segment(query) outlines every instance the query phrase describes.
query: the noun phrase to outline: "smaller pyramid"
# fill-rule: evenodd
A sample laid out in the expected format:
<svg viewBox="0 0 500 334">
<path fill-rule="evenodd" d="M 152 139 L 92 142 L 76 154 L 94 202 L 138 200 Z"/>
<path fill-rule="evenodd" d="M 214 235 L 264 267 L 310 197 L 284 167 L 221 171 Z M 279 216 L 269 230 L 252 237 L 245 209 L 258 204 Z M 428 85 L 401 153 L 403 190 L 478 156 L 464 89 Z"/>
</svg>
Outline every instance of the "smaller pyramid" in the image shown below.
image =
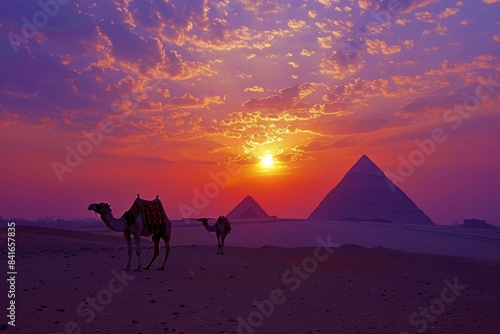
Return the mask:
<svg viewBox="0 0 500 334">
<path fill-rule="evenodd" d="M 229 212 L 226 216 L 229 220 L 262 220 L 269 219 L 269 216 L 251 196 L 246 196 L 234 209 Z"/>
</svg>

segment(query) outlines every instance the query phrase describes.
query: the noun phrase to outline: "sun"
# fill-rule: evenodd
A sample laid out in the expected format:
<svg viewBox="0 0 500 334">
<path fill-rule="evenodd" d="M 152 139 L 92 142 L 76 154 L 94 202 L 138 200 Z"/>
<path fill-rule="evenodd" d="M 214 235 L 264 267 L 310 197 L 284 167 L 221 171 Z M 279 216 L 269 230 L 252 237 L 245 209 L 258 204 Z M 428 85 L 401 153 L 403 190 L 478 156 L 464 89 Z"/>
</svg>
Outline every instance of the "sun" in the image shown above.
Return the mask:
<svg viewBox="0 0 500 334">
<path fill-rule="evenodd" d="M 269 169 L 269 168 L 273 168 L 275 164 L 275 162 L 272 155 L 271 154 L 267 154 L 263 156 L 261 161 L 261 165 L 266 168 Z"/>
</svg>

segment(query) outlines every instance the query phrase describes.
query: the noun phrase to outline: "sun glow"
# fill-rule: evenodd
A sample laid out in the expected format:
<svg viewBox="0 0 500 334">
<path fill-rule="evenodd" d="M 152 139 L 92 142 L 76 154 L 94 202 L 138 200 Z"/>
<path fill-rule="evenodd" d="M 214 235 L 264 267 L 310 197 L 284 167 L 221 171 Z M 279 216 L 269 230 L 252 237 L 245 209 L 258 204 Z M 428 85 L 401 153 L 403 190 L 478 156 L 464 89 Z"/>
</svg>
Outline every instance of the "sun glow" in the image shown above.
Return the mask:
<svg viewBox="0 0 500 334">
<path fill-rule="evenodd" d="M 269 169 L 274 167 L 275 162 L 272 155 L 271 154 L 267 154 L 262 157 L 261 164 L 264 168 Z"/>
</svg>

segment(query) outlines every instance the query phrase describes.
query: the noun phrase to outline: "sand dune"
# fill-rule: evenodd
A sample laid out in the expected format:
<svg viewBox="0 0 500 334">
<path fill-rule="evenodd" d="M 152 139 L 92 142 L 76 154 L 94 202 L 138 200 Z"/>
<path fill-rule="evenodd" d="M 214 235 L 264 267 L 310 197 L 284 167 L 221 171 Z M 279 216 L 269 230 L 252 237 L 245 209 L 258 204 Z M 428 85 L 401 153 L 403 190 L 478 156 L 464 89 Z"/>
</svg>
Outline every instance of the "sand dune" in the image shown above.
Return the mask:
<svg viewBox="0 0 500 334">
<path fill-rule="evenodd" d="M 500 261 L 482 261 L 454 257 L 403 252 L 379 247 L 370 249 L 357 245 L 345 245 L 333 248 L 331 254 L 310 235 L 303 237 L 313 243 L 308 247 L 285 248 L 274 246 L 256 248 L 234 247 L 235 242 L 245 242 L 245 233 L 259 225 L 236 225 L 227 240 L 226 255 L 217 257 L 214 246 L 174 246 L 165 271 L 129 272 L 123 275 L 120 269 L 126 263 L 126 248 L 120 237 L 83 232 L 38 228 L 18 227 L 17 325 L 13 332 L 26 333 L 56 333 L 65 332 L 98 333 L 313 333 L 415 333 L 425 325 L 427 333 L 496 333 L 500 323 L 497 312 L 500 307 Z M 444 295 L 450 303 L 441 302 L 443 308 L 437 315 L 427 314 L 431 322 L 417 312 L 442 296 L 442 291 L 447 288 L 446 279 L 449 284 L 467 285 L 455 295 L 449 291 Z M 179 242 L 198 226 L 173 229 Z M 152 255 L 151 245 L 146 247 L 143 251 L 143 263 Z M 202 230 L 208 243 L 215 241 Z M 326 243 L 327 235 L 316 235 Z M 3 241 L 6 232 L 3 228 L 0 232 Z M 264 237 L 259 243 L 272 241 Z M 1 267 L 6 267 L 3 255 Z M 3 298 L 1 307 L 6 306 Z"/>
</svg>

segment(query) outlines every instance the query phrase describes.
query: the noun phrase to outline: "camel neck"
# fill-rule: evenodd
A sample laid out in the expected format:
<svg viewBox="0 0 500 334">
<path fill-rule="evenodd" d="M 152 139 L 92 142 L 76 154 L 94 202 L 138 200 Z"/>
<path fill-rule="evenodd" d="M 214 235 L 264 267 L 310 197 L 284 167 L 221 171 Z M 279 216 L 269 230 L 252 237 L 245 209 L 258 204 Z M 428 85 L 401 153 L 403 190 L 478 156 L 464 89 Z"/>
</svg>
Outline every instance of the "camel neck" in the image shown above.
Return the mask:
<svg viewBox="0 0 500 334">
<path fill-rule="evenodd" d="M 118 219 L 114 218 L 110 210 L 108 212 L 101 216 L 101 217 L 104 222 L 111 230 L 121 232 L 121 231 L 125 231 L 127 227 L 127 225 L 124 219 L 122 218 Z"/>
<path fill-rule="evenodd" d="M 203 224 L 207 231 L 212 232 L 216 232 L 217 230 L 215 225 L 212 225 L 212 226 L 208 224 L 208 222 L 204 223 Z"/>
</svg>

